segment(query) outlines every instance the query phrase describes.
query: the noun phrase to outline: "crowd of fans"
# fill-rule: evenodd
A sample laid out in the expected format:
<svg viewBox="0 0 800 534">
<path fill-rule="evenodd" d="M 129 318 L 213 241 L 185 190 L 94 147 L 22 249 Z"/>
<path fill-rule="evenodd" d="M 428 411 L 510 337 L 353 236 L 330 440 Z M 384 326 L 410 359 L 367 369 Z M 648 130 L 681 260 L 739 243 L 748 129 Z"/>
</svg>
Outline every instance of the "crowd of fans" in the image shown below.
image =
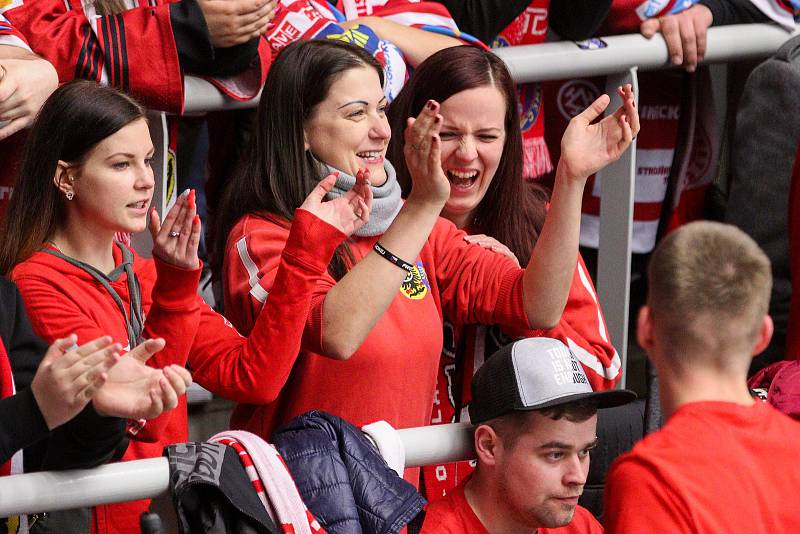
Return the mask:
<svg viewBox="0 0 800 534">
<path fill-rule="evenodd" d="M 647 303 L 640 312 L 636 333 L 657 371 L 666 426 L 619 459 L 609 472 L 604 523 L 609 532 L 798 531 L 800 519 L 786 490 L 800 481 L 791 461 L 800 425 L 752 396 L 746 385 L 751 362 L 773 339 L 770 260 L 745 233 L 723 224 L 700 222 L 720 137 L 701 104 L 685 105 L 680 92 L 708 86 L 699 69 L 710 25 L 772 21 L 791 29 L 800 7 L 788 0 L 602 0 L 338 0 L 24 0 L 0 6 L 0 271 L 0 443 L 3 475 L 156 457 L 168 446 L 188 441 L 186 389 L 193 381 L 236 404 L 229 426 L 267 439 L 301 414 L 320 409 L 360 427 L 381 419 L 398 428 L 463 421 L 473 423 L 476 460 L 398 472 L 432 503 L 419 518 L 422 532 L 603 532 L 599 521 L 577 503 L 587 479 L 590 452 L 598 445 L 598 408 L 624 405 L 634 395 L 616 389 L 623 371 L 579 245 L 596 245 L 595 174 L 633 146 L 640 152 L 634 249 L 650 257 Z M 204 190 L 186 189 L 163 215 L 150 206 L 156 188 L 147 107 L 170 112 L 170 148 L 176 150 L 185 75 L 205 76 L 231 99 L 261 99 L 238 148 L 219 147 L 236 160 L 212 163 L 216 181 L 212 213 L 199 213 Z M 565 111 L 563 94 L 571 83 L 515 85 L 507 68 L 489 47 L 542 43 L 549 33 L 576 40 L 602 34 L 640 31 L 645 37 L 664 36 L 670 62 L 691 74 L 654 73 L 635 96 L 631 85 L 616 88 L 616 110 L 594 80 L 581 81 L 591 97 Z M 135 501 L 15 521 L 19 531 L 134 533 L 150 501 Z M 214 310 L 197 293 L 205 262 L 221 285 L 224 305 Z M 153 250 L 133 251 L 128 236 L 149 229 Z M 778 344 L 763 365 L 795 357 Z M 683 115 L 696 125 L 688 141 L 681 140 Z M 780 340 L 795 321 L 791 315 L 776 322 Z M 668 187 L 672 167 L 683 169 L 675 187 Z M 309 514 L 309 533 L 321 525 Z"/>
</svg>

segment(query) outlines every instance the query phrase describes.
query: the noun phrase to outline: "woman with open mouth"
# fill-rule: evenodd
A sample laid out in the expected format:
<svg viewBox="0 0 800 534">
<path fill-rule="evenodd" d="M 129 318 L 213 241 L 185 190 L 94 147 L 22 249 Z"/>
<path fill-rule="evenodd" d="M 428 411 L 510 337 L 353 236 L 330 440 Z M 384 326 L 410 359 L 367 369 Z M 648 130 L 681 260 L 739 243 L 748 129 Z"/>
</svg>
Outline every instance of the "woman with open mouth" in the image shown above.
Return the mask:
<svg viewBox="0 0 800 534">
<path fill-rule="evenodd" d="M 225 313 L 243 333 L 249 330 L 273 288 L 274 270 L 287 234 L 286 227 L 302 197 L 327 173 L 338 172 L 337 184 L 328 196 L 337 196 L 360 177 L 368 177 L 374 198 L 370 221 L 338 249 L 311 301 L 301 353 L 278 400 L 270 405 L 236 407 L 231 425 L 266 436 L 279 425 L 310 409 L 325 410 L 360 425 L 383 419 L 398 428 L 428 425 L 442 343 L 442 316 L 453 317 L 465 323 L 499 324 L 516 330 L 550 329 L 561 317 L 577 259 L 580 202 L 585 178 L 625 151 L 639 127 L 630 98 L 617 113 L 591 128 L 587 125 L 609 102 L 601 98 L 585 116 L 585 128 L 573 134 L 583 161 L 576 169 L 566 168 L 565 186 L 555 194 L 540 242 L 543 251 L 523 270 L 511 259 L 467 243 L 453 223 L 439 217 L 454 187 L 442 166 L 443 145 L 441 104 L 430 99 L 402 131 L 389 131 L 383 88 L 383 71 L 374 58 L 356 47 L 333 41 L 309 41 L 290 45 L 277 57 L 270 70 L 258 112 L 257 125 L 245 160 L 226 186 L 215 226 L 215 252 L 225 284 Z M 394 168 L 385 156 L 392 134 L 405 136 L 404 158 L 413 185 L 404 202 Z M 472 169 L 457 169 L 450 174 L 460 188 L 471 188 Z M 406 479 L 417 483 L 419 473 L 407 470 Z"/>
<path fill-rule="evenodd" d="M 568 291 L 558 291 L 559 298 L 566 298 L 566 305 L 557 326 L 547 331 L 511 330 L 495 326 L 468 324 L 445 313 L 445 338 L 431 421 L 446 423 L 460 421 L 469 404 L 471 378 L 484 359 L 516 337 L 547 336 L 560 340 L 576 354 L 595 390 L 613 388 L 621 376 L 620 359 L 610 341 L 591 279 L 578 252 L 574 224 L 580 213 L 580 199 L 587 170 L 598 169 L 614 156 L 616 148 L 602 143 L 609 140 L 593 136 L 598 128 L 607 127 L 626 112 L 634 134 L 639 128 L 635 110 L 619 111 L 593 128 L 589 126 L 587 113 L 577 116 L 562 140 L 563 154 L 556 171 L 555 186 L 548 218 L 567 216 L 572 224 L 544 230 L 548 196 L 543 187 L 523 181 L 523 154 L 515 87 L 505 63 L 492 53 L 471 47 L 455 47 L 438 52 L 420 65 L 392 105 L 389 115 L 393 132 L 403 128 L 408 117 L 417 115 L 429 99 L 441 102 L 441 167 L 450 184 L 450 194 L 440 214 L 466 233 L 463 239 L 530 266 L 532 261 L 555 261 L 556 255 L 564 254 L 564 270 L 549 280 L 549 284 L 569 284 Z M 454 487 L 473 470 L 467 462 L 442 466 L 425 466 L 425 491 L 433 498 Z M 412 175 L 402 156 L 406 148 L 404 140 L 397 135 L 389 145 L 389 158 L 396 163 L 398 180 L 407 195 L 412 189 Z M 631 87 L 620 88 L 620 97 L 632 108 Z M 572 267 L 566 268 L 568 258 L 572 258 Z"/>
</svg>

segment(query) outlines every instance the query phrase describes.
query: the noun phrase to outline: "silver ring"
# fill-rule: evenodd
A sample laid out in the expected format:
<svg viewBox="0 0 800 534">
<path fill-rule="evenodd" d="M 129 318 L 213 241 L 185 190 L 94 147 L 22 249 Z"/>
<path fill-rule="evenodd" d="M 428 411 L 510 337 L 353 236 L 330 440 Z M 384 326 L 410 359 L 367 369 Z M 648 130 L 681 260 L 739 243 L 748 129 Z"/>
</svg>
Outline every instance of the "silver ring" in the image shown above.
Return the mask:
<svg viewBox="0 0 800 534">
<path fill-rule="evenodd" d="M 179 232 L 174 231 L 170 231 L 168 235 L 168 236 L 173 238 L 178 237 L 182 234 Z"/>
</svg>

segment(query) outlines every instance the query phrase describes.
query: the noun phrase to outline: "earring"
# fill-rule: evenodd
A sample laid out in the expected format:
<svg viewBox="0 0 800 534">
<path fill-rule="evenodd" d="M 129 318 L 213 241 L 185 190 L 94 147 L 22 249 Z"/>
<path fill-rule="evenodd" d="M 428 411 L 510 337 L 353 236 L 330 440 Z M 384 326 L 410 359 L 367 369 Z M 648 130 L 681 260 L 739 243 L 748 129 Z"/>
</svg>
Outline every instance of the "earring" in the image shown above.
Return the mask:
<svg viewBox="0 0 800 534">
<path fill-rule="evenodd" d="M 73 191 L 69 191 L 65 193 L 66 199 L 69 201 L 73 200 L 74 196 L 74 192 Z"/>
</svg>

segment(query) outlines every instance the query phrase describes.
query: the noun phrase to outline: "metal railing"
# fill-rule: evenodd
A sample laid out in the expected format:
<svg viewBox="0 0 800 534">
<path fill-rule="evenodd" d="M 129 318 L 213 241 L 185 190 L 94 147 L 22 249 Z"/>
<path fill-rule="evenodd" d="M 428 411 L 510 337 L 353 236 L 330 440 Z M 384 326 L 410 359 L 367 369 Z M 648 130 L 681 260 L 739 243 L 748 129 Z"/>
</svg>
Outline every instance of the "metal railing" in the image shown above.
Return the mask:
<svg viewBox="0 0 800 534">
<path fill-rule="evenodd" d="M 157 497 L 168 490 L 169 482 L 169 469 L 167 457 L 160 457 L 105 465 L 92 469 L 34 473 L 0 477 L 0 518 L 12 515 L 46 512 Z M 473 458 L 470 425 L 461 423 L 395 430 L 382 422 L 384 441 L 395 442 L 402 447 L 405 468 Z M 380 451 L 382 443 L 377 443 Z"/>
</svg>

